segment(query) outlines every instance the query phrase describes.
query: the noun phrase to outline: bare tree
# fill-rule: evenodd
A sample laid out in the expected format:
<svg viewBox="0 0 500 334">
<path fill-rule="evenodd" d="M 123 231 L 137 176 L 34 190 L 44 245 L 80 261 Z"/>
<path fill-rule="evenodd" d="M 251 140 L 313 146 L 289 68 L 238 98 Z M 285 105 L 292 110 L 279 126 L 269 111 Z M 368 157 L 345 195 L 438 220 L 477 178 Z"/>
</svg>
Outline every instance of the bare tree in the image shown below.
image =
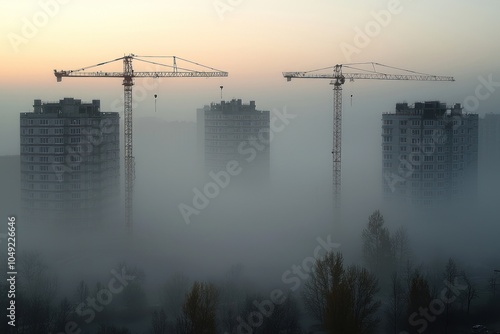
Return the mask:
<svg viewBox="0 0 500 334">
<path fill-rule="evenodd" d="M 344 268 L 342 254 L 330 252 L 324 258 L 317 260 L 316 264 L 310 278 L 304 286 L 303 297 L 307 309 L 316 319 L 321 320 L 329 333 L 344 333 L 363 334 L 375 331 L 378 321 L 376 314 L 380 306 L 380 301 L 375 301 L 375 295 L 378 291 L 378 285 L 376 277 L 363 268 L 352 266 Z"/>
<path fill-rule="evenodd" d="M 379 275 L 392 272 L 391 268 L 393 264 L 393 254 L 390 233 L 388 229 L 384 225 L 384 218 L 378 209 L 373 214 L 369 216 L 369 220 L 366 228 L 362 231 L 363 249 L 363 256 L 366 264 L 369 268 L 371 270 Z"/>
<path fill-rule="evenodd" d="M 151 327 L 152 327 L 150 331 L 151 334 L 167 334 L 172 332 L 173 330 L 172 326 L 168 323 L 166 314 L 165 313 L 163 309 L 159 310 L 161 311 L 154 311 L 152 316 Z"/>
<path fill-rule="evenodd" d="M 216 318 L 216 309 L 219 297 L 219 293 L 216 287 L 210 283 L 203 283 L 195 282 L 190 291 L 186 296 L 185 302 L 182 308 L 182 313 L 178 320 L 178 331 L 183 334 L 215 334 L 217 329 Z"/>
<path fill-rule="evenodd" d="M 339 282 L 344 270 L 343 267 L 343 258 L 341 253 L 335 253 L 331 252 L 320 260 L 316 261 L 313 273 L 308 280 L 304 283 L 304 287 L 302 292 L 302 296 L 305 306 L 309 313 L 313 317 L 323 325 L 325 322 L 325 317 L 327 306 L 328 295 L 335 282 Z"/>
<path fill-rule="evenodd" d="M 431 302 L 431 298 L 429 285 L 426 279 L 417 271 L 416 271 L 411 280 L 410 288 L 408 296 L 408 319 L 412 319 L 412 315 L 418 313 L 419 309 L 423 307 L 427 307 Z M 418 333 L 422 333 L 427 327 L 427 325 L 416 329 Z M 413 329 L 409 332 L 414 332 Z"/>
<path fill-rule="evenodd" d="M 401 279 L 397 272 L 394 272 L 391 278 L 390 291 L 390 296 L 389 305 L 386 312 L 388 316 L 389 324 L 390 331 L 395 334 L 399 333 L 405 309 L 405 302 L 404 289 L 401 283 Z"/>
<path fill-rule="evenodd" d="M 297 303 L 290 293 L 288 294 L 284 302 L 280 304 L 275 305 L 274 309 L 271 316 L 264 322 L 264 327 L 265 333 L 295 334 L 303 333 L 302 332 L 299 322 L 299 316 L 300 316 Z"/>
<path fill-rule="evenodd" d="M 466 303 L 467 305 L 467 315 L 471 314 L 470 313 L 470 308 L 472 300 L 479 297 L 477 290 L 474 284 L 465 272 L 462 272 L 463 279 L 466 285 L 465 294 L 464 293 Z"/>
<path fill-rule="evenodd" d="M 412 253 L 409 242 L 409 238 L 405 227 L 401 226 L 401 227 L 397 229 L 391 237 L 391 245 L 394 259 L 395 269 L 396 271 L 401 272 L 403 271 L 407 263 L 412 260 Z"/>
<path fill-rule="evenodd" d="M 443 273 L 443 279 L 451 284 L 453 284 L 460 274 L 456 262 L 450 257 Z M 453 307 L 453 302 L 444 303 L 445 307 L 444 318 L 444 327 L 445 333 L 448 333 L 451 320 L 451 316 Z M 445 295 L 448 300 L 451 300 L 453 296 L 453 292 L 449 289 L 447 289 Z"/>
<path fill-rule="evenodd" d="M 274 303 L 258 293 L 249 293 L 244 300 L 242 312 L 238 314 L 246 325 L 242 328 L 237 329 L 238 325 L 234 326 L 233 330 L 226 333 L 236 334 L 241 332 L 257 334 L 277 333 L 284 334 L 298 334 L 302 332 L 299 322 L 299 311 L 297 303 L 295 299 L 291 294 L 283 295 L 279 303 Z"/>
</svg>

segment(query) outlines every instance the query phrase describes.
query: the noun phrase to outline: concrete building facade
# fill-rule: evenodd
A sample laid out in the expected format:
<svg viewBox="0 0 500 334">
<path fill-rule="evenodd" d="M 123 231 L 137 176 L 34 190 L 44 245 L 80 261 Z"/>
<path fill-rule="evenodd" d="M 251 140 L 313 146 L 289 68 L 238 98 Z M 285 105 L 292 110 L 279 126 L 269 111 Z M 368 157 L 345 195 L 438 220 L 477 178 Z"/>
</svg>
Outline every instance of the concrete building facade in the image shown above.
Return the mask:
<svg viewBox="0 0 500 334">
<path fill-rule="evenodd" d="M 493 202 L 497 201 L 500 193 L 500 178 L 499 174 L 500 168 L 500 114 L 488 113 L 479 119 L 479 189 L 482 202 Z"/>
<path fill-rule="evenodd" d="M 397 103 L 395 112 L 383 114 L 382 119 L 382 151 L 383 191 L 386 199 L 396 199 L 407 203 L 426 206 L 436 206 L 462 199 L 473 199 L 477 193 L 478 159 L 478 114 L 464 114 L 460 104 L 449 107 L 437 100 L 427 102 L 417 102 L 412 106 L 405 103 Z"/>
<path fill-rule="evenodd" d="M 119 136 L 119 114 L 115 112 L 100 112 L 100 100 L 94 100 L 90 103 L 83 103 L 79 99 L 65 98 L 57 102 L 44 102 L 35 99 L 33 112 L 20 113 L 21 198 L 21 209 L 28 219 L 35 222 L 50 221 L 78 221 L 85 222 L 100 221 L 108 214 L 117 214 L 116 205 L 119 201 L 120 192 L 119 181 L 120 165 Z"/>
<path fill-rule="evenodd" d="M 236 161 L 241 165 L 249 166 L 246 169 L 258 172 L 260 176 L 269 176 L 270 160 L 270 143 L 269 139 L 270 123 L 270 111 L 261 111 L 256 109 L 255 101 L 251 101 L 247 104 L 243 104 L 241 99 L 228 101 L 221 101 L 221 103 L 213 103 L 197 110 L 197 124 L 199 155 L 203 157 L 206 172 L 225 170 L 229 161 Z"/>
<path fill-rule="evenodd" d="M 479 149 L 480 163 L 484 171 L 493 171 L 498 173 L 500 169 L 500 114 L 489 113 L 479 119 Z"/>
</svg>

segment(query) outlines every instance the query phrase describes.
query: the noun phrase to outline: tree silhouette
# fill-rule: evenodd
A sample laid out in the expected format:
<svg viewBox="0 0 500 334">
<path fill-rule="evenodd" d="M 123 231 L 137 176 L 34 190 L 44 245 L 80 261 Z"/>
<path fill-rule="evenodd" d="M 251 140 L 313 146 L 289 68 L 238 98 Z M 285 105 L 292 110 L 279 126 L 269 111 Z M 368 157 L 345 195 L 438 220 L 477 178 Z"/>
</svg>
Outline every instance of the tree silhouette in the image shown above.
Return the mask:
<svg viewBox="0 0 500 334">
<path fill-rule="evenodd" d="M 312 316 L 321 321 L 328 332 L 334 334 L 341 333 L 364 334 L 374 332 L 379 321 L 375 316 L 381 304 L 375 300 L 375 295 L 378 291 L 378 285 L 376 277 L 365 269 L 355 266 L 344 267 L 342 254 L 330 252 L 324 258 L 317 260 L 316 264 L 309 280 L 305 283 L 302 295 L 307 309 Z"/>
<path fill-rule="evenodd" d="M 177 330 L 179 334 L 216 334 L 217 327 L 216 320 L 216 309 L 219 297 L 219 293 L 216 287 L 210 283 L 205 283 L 195 282 L 187 295 L 182 308 L 182 313 L 177 322 Z"/>
<path fill-rule="evenodd" d="M 151 334 L 167 334 L 172 332 L 173 330 L 171 326 L 167 321 L 167 317 L 163 309 L 159 310 L 161 311 L 154 311 L 152 316 L 151 327 L 152 327 L 150 331 Z"/>
<path fill-rule="evenodd" d="M 363 249 L 363 255 L 365 262 L 370 269 L 378 275 L 391 273 L 394 260 L 392 243 L 391 242 L 391 238 L 389 230 L 384 225 L 384 218 L 378 209 L 373 214 L 369 216 L 369 220 L 366 228 L 362 231 Z"/>
<path fill-rule="evenodd" d="M 417 314 L 420 308 L 427 308 L 431 301 L 430 289 L 427 280 L 417 271 L 414 276 L 411 280 L 409 293 L 408 300 L 408 317 L 409 321 Z M 423 324 L 418 328 L 412 328 L 410 332 L 416 332 L 420 333 L 424 331 L 428 326 L 427 322 Z"/>
</svg>

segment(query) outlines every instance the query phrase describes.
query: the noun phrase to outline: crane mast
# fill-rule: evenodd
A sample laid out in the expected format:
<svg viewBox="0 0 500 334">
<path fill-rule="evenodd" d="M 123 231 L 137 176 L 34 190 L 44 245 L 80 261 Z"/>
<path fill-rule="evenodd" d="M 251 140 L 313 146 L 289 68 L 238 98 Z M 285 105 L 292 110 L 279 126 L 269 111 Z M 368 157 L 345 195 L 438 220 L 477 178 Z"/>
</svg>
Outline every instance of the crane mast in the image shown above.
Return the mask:
<svg viewBox="0 0 500 334">
<path fill-rule="evenodd" d="M 133 221 L 133 191 L 135 176 L 135 162 L 133 154 L 133 136 L 132 97 L 133 79 L 132 56 L 125 56 L 123 60 L 124 78 L 123 76 L 124 96 L 124 151 L 125 187 L 125 222 L 128 229 L 131 229 Z"/>
<path fill-rule="evenodd" d="M 342 88 L 347 78 L 351 81 L 358 79 L 397 80 L 430 81 L 454 81 L 454 78 L 450 76 L 436 76 L 389 66 L 378 63 L 371 62 L 369 63 L 341 64 L 316 70 L 301 72 L 283 72 L 283 76 L 290 82 L 293 78 L 322 79 L 330 79 L 333 86 L 333 147 L 332 151 L 333 163 L 333 175 L 332 179 L 333 187 L 333 196 L 334 206 L 338 212 L 341 206 L 341 166 L 342 146 L 341 142 L 342 136 Z M 379 67 L 394 71 L 402 72 L 404 73 L 386 73 L 378 70 Z M 353 72 L 344 72 L 343 67 L 355 71 Z M 316 73 L 325 70 L 331 73 Z"/>
<path fill-rule="evenodd" d="M 119 58 L 76 70 L 64 70 L 60 71 L 54 70 L 57 82 L 61 82 L 63 77 L 88 77 L 111 78 L 123 78 L 124 96 L 124 158 L 125 180 L 125 223 L 127 228 L 131 231 L 133 223 L 133 195 L 135 175 L 135 162 L 133 154 L 133 112 L 132 103 L 134 78 L 138 77 L 141 78 L 150 77 L 154 78 L 165 77 L 227 77 L 229 73 L 194 62 L 174 56 L 139 56 L 131 54 Z M 139 61 L 160 66 L 170 67 L 171 71 L 143 71 L 135 72 L 133 68 L 133 59 Z M 123 62 L 123 72 L 109 71 L 87 71 L 88 69 L 101 66 L 122 60 Z M 204 70 L 195 70 L 177 67 L 177 58 L 202 68 Z M 143 59 L 146 58 L 173 58 L 173 65 L 168 65 Z"/>
</svg>

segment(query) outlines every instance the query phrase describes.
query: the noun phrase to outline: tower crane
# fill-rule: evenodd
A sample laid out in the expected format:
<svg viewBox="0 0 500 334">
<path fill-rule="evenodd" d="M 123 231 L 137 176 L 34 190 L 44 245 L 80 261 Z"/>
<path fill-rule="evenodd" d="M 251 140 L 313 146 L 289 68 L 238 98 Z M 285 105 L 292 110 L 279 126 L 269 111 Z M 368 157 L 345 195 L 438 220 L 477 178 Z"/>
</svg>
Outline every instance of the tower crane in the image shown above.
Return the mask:
<svg viewBox="0 0 500 334">
<path fill-rule="evenodd" d="M 125 152 L 124 156 L 125 170 L 125 221 L 128 229 L 132 229 L 133 217 L 133 190 L 135 175 L 135 163 L 133 153 L 132 132 L 132 90 L 134 83 L 134 78 L 187 77 L 227 77 L 229 73 L 175 56 L 139 56 L 132 54 L 108 61 L 75 70 L 53 70 L 58 82 L 61 82 L 63 77 L 87 77 L 110 78 L 123 78 L 124 94 L 124 148 Z M 133 60 L 155 65 L 169 68 L 169 71 L 134 71 L 133 66 Z M 123 61 L 123 71 L 88 71 L 88 70 L 119 61 Z M 177 65 L 177 60 L 181 60 L 202 69 L 200 70 L 195 70 L 179 67 Z M 172 65 L 168 65 L 154 61 L 148 59 L 151 58 L 168 58 L 173 60 Z"/>
<path fill-rule="evenodd" d="M 348 78 L 351 82 L 357 79 L 397 80 L 430 81 L 454 81 L 454 78 L 449 76 L 437 76 L 403 69 L 372 62 L 365 63 L 339 64 L 329 67 L 303 72 L 283 72 L 283 76 L 290 82 L 293 78 L 324 79 L 331 79 L 334 86 L 333 111 L 333 147 L 332 151 L 333 159 L 333 186 L 334 204 L 335 208 L 339 209 L 341 200 L 341 148 L 342 126 L 342 86 Z M 394 74 L 386 73 L 379 71 L 379 68 L 391 71 L 395 71 L 400 73 Z M 328 74 L 323 72 L 328 70 Z M 342 69 L 348 69 L 347 72 Z"/>
</svg>

